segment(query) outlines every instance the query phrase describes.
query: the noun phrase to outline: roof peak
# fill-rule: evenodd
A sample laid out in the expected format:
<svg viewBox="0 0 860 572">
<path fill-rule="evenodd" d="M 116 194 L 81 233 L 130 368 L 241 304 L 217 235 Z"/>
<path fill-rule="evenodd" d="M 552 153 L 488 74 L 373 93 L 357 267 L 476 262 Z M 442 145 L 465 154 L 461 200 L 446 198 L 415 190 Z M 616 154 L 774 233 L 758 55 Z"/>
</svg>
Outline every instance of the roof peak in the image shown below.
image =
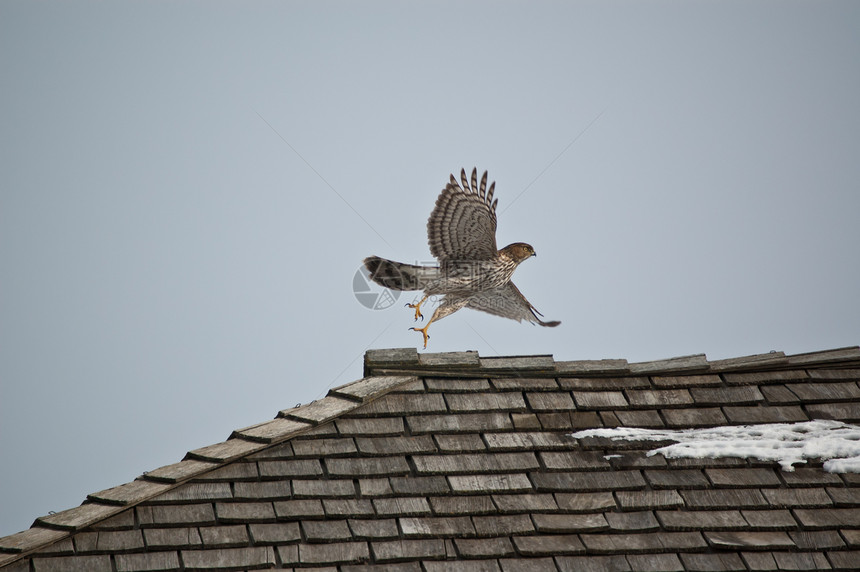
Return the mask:
<svg viewBox="0 0 860 572">
<path fill-rule="evenodd" d="M 606 377 L 632 375 L 688 374 L 759 371 L 764 369 L 773 370 L 801 367 L 855 367 L 860 365 L 860 346 L 789 355 L 778 351 L 726 359 L 709 361 L 704 353 L 649 361 L 631 363 L 624 359 L 556 361 L 551 354 L 481 357 L 477 351 L 467 351 L 432 353 L 420 353 L 414 348 L 371 349 L 365 353 L 364 376 L 389 375 L 416 375 L 484 377 L 490 375 L 497 377 L 552 374 L 558 377 Z"/>
</svg>

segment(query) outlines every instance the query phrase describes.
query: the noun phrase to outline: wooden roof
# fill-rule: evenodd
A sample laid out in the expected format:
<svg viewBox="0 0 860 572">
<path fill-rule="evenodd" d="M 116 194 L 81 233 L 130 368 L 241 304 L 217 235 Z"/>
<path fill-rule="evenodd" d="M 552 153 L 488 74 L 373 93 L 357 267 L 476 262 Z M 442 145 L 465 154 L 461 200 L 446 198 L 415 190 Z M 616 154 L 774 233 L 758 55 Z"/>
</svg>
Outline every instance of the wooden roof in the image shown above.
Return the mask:
<svg viewBox="0 0 860 572">
<path fill-rule="evenodd" d="M 570 435 L 581 429 L 607 427 L 683 428 L 828 419 L 860 423 L 860 351 L 859 347 L 790 356 L 775 353 L 709 362 L 704 355 L 641 363 L 612 360 L 565 362 L 546 356 L 482 358 L 475 352 L 420 354 L 413 349 L 371 350 L 365 356 L 365 378 L 330 391 L 325 399 L 279 412 L 276 419 L 235 431 L 228 440 L 189 452 L 183 461 L 148 472 L 132 482 L 90 495 L 80 507 L 38 518 L 30 529 L 0 539 L 0 569 L 14 572 L 299 569 L 351 572 L 370 564 L 390 572 L 489 571 L 860 569 L 860 474 L 826 473 L 818 463 L 785 472 L 775 463 L 736 458 L 672 459 L 647 454 L 654 443 Z"/>
</svg>

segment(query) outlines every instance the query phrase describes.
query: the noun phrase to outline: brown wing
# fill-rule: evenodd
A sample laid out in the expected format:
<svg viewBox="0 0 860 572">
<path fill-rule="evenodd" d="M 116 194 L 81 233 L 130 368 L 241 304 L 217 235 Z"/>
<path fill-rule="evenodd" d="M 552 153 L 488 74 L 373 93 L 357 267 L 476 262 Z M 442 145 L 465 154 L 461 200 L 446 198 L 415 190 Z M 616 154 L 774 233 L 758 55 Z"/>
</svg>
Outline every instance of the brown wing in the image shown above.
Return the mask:
<svg viewBox="0 0 860 572">
<path fill-rule="evenodd" d="M 438 197 L 434 208 L 428 220 L 428 241 L 432 255 L 441 261 L 448 260 L 486 260 L 494 258 L 498 252 L 495 238 L 496 224 L 496 215 L 495 210 L 497 201 L 493 201 L 494 181 L 487 190 L 487 171 L 483 174 L 479 187 L 477 177 L 477 170 L 473 169 L 471 176 L 471 186 L 467 180 L 465 170 L 461 170 L 462 188 L 452 174 L 450 181 Z"/>
<path fill-rule="evenodd" d="M 553 327 L 557 326 L 562 322 L 558 321 L 545 322 L 538 317 L 542 315 L 527 300 L 513 283 L 509 281 L 507 285 L 494 289 L 480 292 L 470 297 L 466 307 L 486 312 L 495 315 L 520 321 L 524 320 L 544 326 Z"/>
</svg>

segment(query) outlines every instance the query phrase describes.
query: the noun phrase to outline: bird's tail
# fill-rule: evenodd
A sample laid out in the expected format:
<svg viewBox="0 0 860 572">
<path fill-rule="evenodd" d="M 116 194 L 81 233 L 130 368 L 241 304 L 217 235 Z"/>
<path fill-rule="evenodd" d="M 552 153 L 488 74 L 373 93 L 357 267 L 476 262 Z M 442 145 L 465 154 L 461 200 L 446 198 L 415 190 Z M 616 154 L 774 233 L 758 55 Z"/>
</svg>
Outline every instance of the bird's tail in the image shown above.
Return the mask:
<svg viewBox="0 0 860 572">
<path fill-rule="evenodd" d="M 373 256 L 364 259 L 363 263 L 369 273 L 369 277 L 376 283 L 389 289 L 401 291 L 418 290 L 424 290 L 428 283 L 439 278 L 441 270 L 437 267 L 418 266 L 393 261 Z"/>
</svg>

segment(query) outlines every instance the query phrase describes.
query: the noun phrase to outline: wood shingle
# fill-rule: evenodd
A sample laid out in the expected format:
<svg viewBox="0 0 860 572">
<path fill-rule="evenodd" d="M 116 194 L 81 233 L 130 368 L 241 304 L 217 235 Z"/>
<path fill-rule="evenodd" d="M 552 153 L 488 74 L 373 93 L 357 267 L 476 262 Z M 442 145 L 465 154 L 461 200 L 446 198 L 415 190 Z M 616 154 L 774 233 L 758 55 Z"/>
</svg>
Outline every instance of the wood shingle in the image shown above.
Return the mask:
<svg viewBox="0 0 860 572">
<path fill-rule="evenodd" d="M 333 572 L 517 571 L 860 569 L 860 475 L 828 472 L 815 458 L 789 472 L 774 462 L 739 457 L 667 458 L 651 451 L 672 441 L 572 436 L 578 430 L 607 427 L 686 429 L 830 419 L 850 423 L 860 421 L 860 348 L 847 348 L 788 357 L 779 352 L 711 362 L 703 355 L 629 364 L 626 360 L 554 361 L 551 356 L 480 357 L 476 351 L 421 355 L 412 348 L 367 351 L 364 378 L 331 390 L 327 398 L 280 411 L 274 419 L 232 432 L 228 440 L 189 452 L 184 461 L 148 472 L 134 481 L 91 494 L 82 506 L 38 518 L 30 529 L 0 539 L 0 569 L 8 572 L 305 569 Z"/>
</svg>

